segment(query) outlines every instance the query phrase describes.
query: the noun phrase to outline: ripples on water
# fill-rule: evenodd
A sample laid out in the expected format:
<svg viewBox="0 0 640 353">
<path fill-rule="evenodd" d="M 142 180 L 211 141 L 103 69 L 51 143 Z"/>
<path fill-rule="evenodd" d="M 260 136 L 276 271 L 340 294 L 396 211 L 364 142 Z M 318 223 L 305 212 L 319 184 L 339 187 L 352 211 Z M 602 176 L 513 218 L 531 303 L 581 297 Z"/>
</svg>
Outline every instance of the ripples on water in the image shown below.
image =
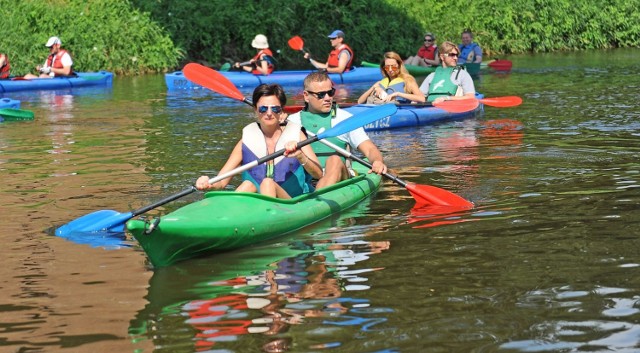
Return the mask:
<svg viewBox="0 0 640 353">
<path fill-rule="evenodd" d="M 486 96 L 520 95 L 524 105 L 510 109 L 486 108 L 483 117 L 420 128 L 371 133 L 393 171 L 407 181 L 438 186 L 463 196 L 477 204 L 473 211 L 440 207 L 414 207 L 413 197 L 403 188 L 388 182 L 372 199 L 343 214 L 270 243 L 151 271 L 135 241 L 125 239 L 116 250 L 88 246 L 48 236 L 42 231 L 98 209 L 131 210 L 183 189 L 201 174 L 215 175 L 252 113 L 245 105 L 207 92 L 167 93 L 159 78 L 118 78 L 112 91 L 19 96 L 37 115 L 34 123 L 0 124 L 0 166 L 3 221 L 0 236 L 6 245 L 0 289 L 4 322 L 0 347 L 28 351 L 280 352 L 338 351 L 345 352 L 638 352 L 639 287 L 638 206 L 640 199 L 638 90 L 629 73 L 638 71 L 637 50 L 515 57 L 511 75 L 485 74 L 475 82 Z M 151 215 L 165 213 L 200 197 L 195 194 L 153 211 Z M 342 90 L 349 97 L 356 97 L 366 86 Z M 300 103 L 299 91 L 291 90 L 289 102 Z"/>
</svg>

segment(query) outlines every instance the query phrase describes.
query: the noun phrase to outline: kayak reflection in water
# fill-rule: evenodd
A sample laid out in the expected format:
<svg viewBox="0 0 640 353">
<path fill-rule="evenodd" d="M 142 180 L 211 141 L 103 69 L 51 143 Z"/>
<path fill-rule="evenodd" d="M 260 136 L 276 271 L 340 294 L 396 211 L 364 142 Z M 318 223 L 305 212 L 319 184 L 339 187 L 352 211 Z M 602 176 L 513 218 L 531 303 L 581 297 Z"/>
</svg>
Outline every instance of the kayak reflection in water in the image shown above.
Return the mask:
<svg viewBox="0 0 640 353">
<path fill-rule="evenodd" d="M 312 178 L 321 178 L 322 172 L 319 161 L 311 146 L 307 145 L 298 150 L 296 144 L 306 139 L 300 125 L 292 122 L 286 122 L 287 115 L 282 108 L 286 102 L 286 96 L 282 87 L 276 84 L 257 86 L 253 93 L 253 104 L 257 122 L 252 123 L 243 128 L 242 138 L 237 143 L 227 161 L 221 170 L 220 174 L 228 172 L 244 164 L 250 163 L 275 152 L 284 149 L 284 155 L 254 167 L 242 173 L 243 182 L 235 189 L 239 192 L 257 192 L 268 196 L 288 199 L 314 190 L 311 182 Z M 213 184 L 209 184 L 209 176 L 200 176 L 195 185 L 198 190 L 222 189 L 228 185 L 232 177 L 227 178 Z"/>
</svg>

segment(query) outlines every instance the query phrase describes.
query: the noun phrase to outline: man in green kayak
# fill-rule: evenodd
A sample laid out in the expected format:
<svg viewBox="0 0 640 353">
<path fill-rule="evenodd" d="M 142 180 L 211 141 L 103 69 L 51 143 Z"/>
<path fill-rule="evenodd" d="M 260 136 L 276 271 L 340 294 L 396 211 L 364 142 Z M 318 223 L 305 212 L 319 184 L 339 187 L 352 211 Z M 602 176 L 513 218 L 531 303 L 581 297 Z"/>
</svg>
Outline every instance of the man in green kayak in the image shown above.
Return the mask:
<svg viewBox="0 0 640 353">
<path fill-rule="evenodd" d="M 332 100 L 336 92 L 331 80 L 326 72 L 317 71 L 310 74 L 304 79 L 304 92 L 305 108 L 301 111 L 289 116 L 288 120 L 302 125 L 308 131 L 317 135 L 320 129 L 326 130 L 349 118 L 351 114 L 337 107 Z M 349 145 L 363 153 L 373 165 L 371 171 L 378 174 L 387 173 L 387 167 L 384 163 L 381 152 L 369 138 L 362 127 L 347 133 L 327 140 L 343 148 Z M 316 141 L 312 146 L 324 169 L 323 175 L 317 183 L 316 188 L 321 189 L 351 177 L 344 160 L 332 149 Z"/>
</svg>

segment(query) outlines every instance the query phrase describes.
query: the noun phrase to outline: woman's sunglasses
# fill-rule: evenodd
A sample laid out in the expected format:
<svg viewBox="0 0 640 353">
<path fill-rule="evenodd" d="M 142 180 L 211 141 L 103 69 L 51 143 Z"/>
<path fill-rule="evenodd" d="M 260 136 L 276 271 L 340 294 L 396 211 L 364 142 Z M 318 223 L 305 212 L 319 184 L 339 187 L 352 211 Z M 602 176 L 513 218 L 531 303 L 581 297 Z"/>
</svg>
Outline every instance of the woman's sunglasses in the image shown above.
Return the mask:
<svg viewBox="0 0 640 353">
<path fill-rule="evenodd" d="M 281 106 L 277 105 L 272 105 L 268 106 L 259 106 L 258 108 L 258 112 L 261 114 L 267 113 L 267 112 L 270 108 L 271 110 L 274 114 L 280 114 L 283 110 Z"/>
<path fill-rule="evenodd" d="M 315 92 L 307 90 L 308 93 L 315 96 L 318 99 L 323 99 L 327 94 L 329 97 L 333 97 L 334 96 L 336 92 L 335 88 L 331 88 L 331 89 L 327 91 Z"/>
</svg>

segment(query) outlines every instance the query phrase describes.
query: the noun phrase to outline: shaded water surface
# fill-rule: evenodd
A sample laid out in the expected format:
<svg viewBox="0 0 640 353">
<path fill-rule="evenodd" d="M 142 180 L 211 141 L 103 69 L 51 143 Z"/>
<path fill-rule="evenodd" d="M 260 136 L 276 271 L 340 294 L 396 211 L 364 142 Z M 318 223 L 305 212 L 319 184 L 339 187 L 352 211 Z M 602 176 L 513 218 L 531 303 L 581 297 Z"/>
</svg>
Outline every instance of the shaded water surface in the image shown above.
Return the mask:
<svg viewBox="0 0 640 353">
<path fill-rule="evenodd" d="M 208 92 L 167 93 L 162 77 L 117 78 L 112 89 L 9 94 L 37 114 L 34 122 L 0 123 L 0 240 L 3 246 L 0 274 L 0 352 L 443 352 L 636 352 L 640 350 L 640 243 L 638 239 L 640 192 L 640 121 L 637 49 L 511 57 L 515 67 L 510 74 L 485 73 L 475 81 L 478 89 L 489 97 L 517 95 L 525 99 L 521 107 L 506 109 L 486 107 L 483 117 L 420 128 L 384 131 L 371 134 L 395 172 L 408 181 L 445 188 L 477 203 L 475 209 L 466 211 L 416 207 L 407 190 L 389 182 L 370 199 L 347 212 L 270 242 L 153 271 L 135 240 L 125 237 L 90 239 L 93 246 L 51 236 L 51 229 L 101 208 L 127 212 L 182 190 L 202 174 L 215 175 L 252 114 L 247 106 Z M 202 196 L 194 194 L 148 213 L 161 215 Z M 343 93 L 353 100 L 367 87 L 344 87 Z M 300 91 L 288 91 L 291 101 L 300 102 Z"/>
</svg>

